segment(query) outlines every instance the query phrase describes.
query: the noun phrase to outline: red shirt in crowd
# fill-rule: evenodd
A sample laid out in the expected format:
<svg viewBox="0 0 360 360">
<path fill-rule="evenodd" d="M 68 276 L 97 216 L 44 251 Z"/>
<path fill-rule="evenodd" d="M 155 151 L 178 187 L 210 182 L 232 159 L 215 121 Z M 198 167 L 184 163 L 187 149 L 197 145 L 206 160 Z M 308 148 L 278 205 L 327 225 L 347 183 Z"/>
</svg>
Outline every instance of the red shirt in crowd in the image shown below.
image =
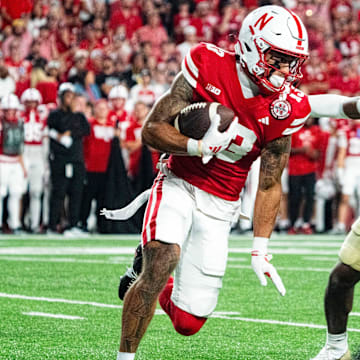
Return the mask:
<svg viewBox="0 0 360 360">
<path fill-rule="evenodd" d="M 108 119 L 105 124 L 101 124 L 95 119 L 90 119 L 89 123 L 90 123 L 91 130 L 90 135 L 84 138 L 84 155 L 86 170 L 89 172 L 99 172 L 101 173 L 106 172 L 110 155 L 111 147 L 111 142 L 114 136 L 114 130 L 115 124 L 108 115 Z"/>
<path fill-rule="evenodd" d="M 42 81 L 38 82 L 36 86 L 37 90 L 41 93 L 43 102 L 45 104 L 52 103 L 56 103 L 57 99 L 57 96 L 58 82 Z"/>
<path fill-rule="evenodd" d="M 0 7 L 4 9 L 5 9 L 6 13 L 14 20 L 20 18 L 24 15 L 30 14 L 32 12 L 33 6 L 33 1 L 31 0 L 0 0 Z"/>
<path fill-rule="evenodd" d="M 292 135 L 292 148 L 299 148 L 307 146 L 315 150 L 320 150 L 322 146 L 321 145 L 323 141 L 323 135 L 321 130 L 318 125 L 314 125 L 309 127 L 304 127 L 297 132 Z M 291 154 L 288 167 L 290 177 L 292 175 L 296 176 L 309 174 L 317 171 L 318 165 L 318 160 L 311 159 L 309 156 L 304 153 Z"/>
<path fill-rule="evenodd" d="M 137 10 L 135 8 L 132 12 L 130 16 L 126 17 L 122 10 L 120 9 L 116 10 L 111 14 L 109 26 L 110 29 L 115 30 L 121 25 L 125 26 L 126 32 L 126 37 L 129 39 L 133 36 L 134 32 L 143 25 L 141 17 L 137 14 Z"/>
</svg>

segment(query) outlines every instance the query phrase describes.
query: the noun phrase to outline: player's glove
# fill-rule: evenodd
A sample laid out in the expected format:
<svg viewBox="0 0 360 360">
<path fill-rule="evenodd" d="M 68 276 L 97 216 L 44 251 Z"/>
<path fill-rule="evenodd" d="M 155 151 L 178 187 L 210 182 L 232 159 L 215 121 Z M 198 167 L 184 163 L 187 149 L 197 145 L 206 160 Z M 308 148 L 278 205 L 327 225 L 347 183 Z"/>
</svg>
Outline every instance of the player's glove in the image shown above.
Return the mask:
<svg viewBox="0 0 360 360">
<path fill-rule="evenodd" d="M 267 282 L 266 275 L 270 278 L 281 295 L 284 296 L 286 292 L 285 288 L 282 281 L 275 268 L 270 262 L 272 256 L 267 254 L 267 246 L 269 239 L 261 237 L 255 237 L 253 242 L 252 259 L 251 264 L 253 269 L 255 273 L 259 279 L 262 286 L 266 286 Z"/>
<path fill-rule="evenodd" d="M 187 146 L 188 153 L 193 156 L 201 156 L 204 164 L 208 163 L 214 155 L 226 149 L 232 140 L 236 135 L 236 129 L 237 121 L 238 120 L 234 119 L 227 130 L 223 132 L 219 132 L 218 128 L 220 124 L 220 115 L 217 114 L 212 120 L 209 128 L 206 132 L 202 140 L 189 139 Z"/>
</svg>

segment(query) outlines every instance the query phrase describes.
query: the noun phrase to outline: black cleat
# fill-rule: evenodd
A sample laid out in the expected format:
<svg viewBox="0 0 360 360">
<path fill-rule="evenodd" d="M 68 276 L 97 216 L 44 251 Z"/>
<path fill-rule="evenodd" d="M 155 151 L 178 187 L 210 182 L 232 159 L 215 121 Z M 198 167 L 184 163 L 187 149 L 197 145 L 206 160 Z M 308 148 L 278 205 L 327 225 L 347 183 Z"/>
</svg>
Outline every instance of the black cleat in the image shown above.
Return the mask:
<svg viewBox="0 0 360 360">
<path fill-rule="evenodd" d="M 136 249 L 132 267 L 127 269 L 127 270 L 124 275 L 120 276 L 120 281 L 118 289 L 118 297 L 122 300 L 123 300 L 127 291 L 135 280 L 136 280 L 142 269 L 142 246 L 140 243 Z"/>
</svg>

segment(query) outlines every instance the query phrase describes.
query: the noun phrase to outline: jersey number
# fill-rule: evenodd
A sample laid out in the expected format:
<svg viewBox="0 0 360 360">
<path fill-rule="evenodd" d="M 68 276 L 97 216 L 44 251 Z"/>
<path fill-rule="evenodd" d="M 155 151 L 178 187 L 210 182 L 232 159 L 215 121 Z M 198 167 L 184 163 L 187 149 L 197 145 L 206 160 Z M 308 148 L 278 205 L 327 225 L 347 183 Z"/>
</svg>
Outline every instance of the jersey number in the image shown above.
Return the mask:
<svg viewBox="0 0 360 360">
<path fill-rule="evenodd" d="M 239 160 L 243 157 L 247 155 L 252 149 L 255 142 L 257 138 L 254 132 L 241 124 L 237 123 L 236 127 L 236 131 L 237 135 L 236 136 L 226 150 L 222 152 L 217 154 L 216 157 L 222 160 L 227 162 L 234 163 Z"/>
<path fill-rule="evenodd" d="M 217 54 L 218 56 L 223 57 L 224 57 L 225 53 L 222 49 L 212 44 L 208 43 L 207 42 L 206 46 L 208 50 L 213 52 Z"/>
</svg>

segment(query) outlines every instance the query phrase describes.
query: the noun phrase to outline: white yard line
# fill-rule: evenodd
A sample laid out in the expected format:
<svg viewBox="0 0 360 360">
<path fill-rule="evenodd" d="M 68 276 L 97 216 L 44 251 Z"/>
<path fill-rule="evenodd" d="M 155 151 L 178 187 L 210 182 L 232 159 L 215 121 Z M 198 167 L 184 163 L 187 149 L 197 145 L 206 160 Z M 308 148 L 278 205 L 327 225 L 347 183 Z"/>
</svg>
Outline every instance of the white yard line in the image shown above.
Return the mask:
<svg viewBox="0 0 360 360">
<path fill-rule="evenodd" d="M 0 248 L 0 255 L 115 255 L 122 255 L 129 254 L 133 255 L 135 251 L 134 247 L 87 247 L 89 246 L 81 247 L 74 247 L 68 246 L 70 247 L 16 247 Z"/>
<path fill-rule="evenodd" d="M 36 297 L 23 295 L 15 294 L 0 293 L 0 297 L 7 298 L 24 300 L 39 301 L 49 302 L 62 303 L 80 305 L 87 305 L 96 307 L 121 309 L 123 307 L 120 305 L 106 304 L 102 303 L 83 301 L 75 300 L 71 300 L 58 298 Z"/>
<path fill-rule="evenodd" d="M 277 271 L 278 270 L 291 271 L 297 271 L 301 272 L 305 271 L 312 272 L 325 272 L 329 273 L 331 270 L 331 268 L 323 268 L 303 267 L 286 267 L 276 266 Z M 226 267 L 231 268 L 247 269 L 251 269 L 253 268 L 249 265 L 229 265 Z"/>
<path fill-rule="evenodd" d="M 36 247 L 21 246 L 17 247 L 0 247 L 0 255 L 134 255 L 134 247 L 107 247 L 85 246 L 83 247 L 79 246 L 71 247 L 73 246 L 63 247 L 41 247 L 43 246 Z M 326 250 L 306 248 L 292 248 L 286 247 L 278 249 L 270 246 L 269 253 L 276 254 L 299 255 L 320 255 L 324 256 L 333 255 L 337 255 L 340 248 L 340 246 L 331 250 L 330 249 Z M 244 254 L 250 254 L 251 250 L 251 247 L 239 248 L 230 247 L 229 253 Z"/>
<path fill-rule="evenodd" d="M 324 329 L 328 328 L 324 325 L 301 323 L 290 322 L 282 321 L 267 319 L 255 319 L 251 318 L 235 317 L 226 316 L 213 314 L 211 317 L 216 318 L 231 320 L 234 320 L 246 322 L 259 323 L 275 325 L 291 326 L 296 327 L 314 328 L 317 329 Z M 352 332 L 360 332 L 360 329 L 348 328 L 347 331 Z"/>
<path fill-rule="evenodd" d="M 269 319 L 259 319 L 240 317 L 233 315 L 239 315 L 239 312 L 225 311 L 214 312 L 211 316 L 213 318 L 217 318 L 221 319 L 242 321 L 246 322 L 261 323 L 276 325 L 281 325 L 299 327 L 303 327 L 321 329 L 326 329 L 325 325 L 310 324 L 304 323 L 300 323 L 281 321 Z M 24 295 L 12 294 L 0 293 L 0 297 L 16 299 L 29 300 L 35 301 L 56 302 L 71 304 L 82 305 L 88 305 L 97 307 L 108 308 L 114 308 L 118 309 L 123 307 L 122 306 L 110 304 L 106 304 L 94 302 L 90 302 L 74 300 L 62 299 L 57 298 L 35 297 L 28 296 Z M 160 309 L 157 309 L 155 313 L 157 315 L 162 315 L 166 314 Z M 348 331 L 353 332 L 360 332 L 360 329 L 349 328 Z M 350 315 L 359 316 L 359 313 L 350 313 Z M 23 314 L 29 315 L 32 313 L 24 313 Z M 47 313 L 33 313 L 36 314 L 45 314 Z M 47 314 L 48 315 L 55 315 L 56 317 L 57 314 Z M 65 315 L 58 314 L 59 316 L 67 316 Z"/>
<path fill-rule="evenodd" d="M 70 258 L 60 258 L 62 257 L 56 258 L 41 257 L 21 256 L 0 256 L 0 260 L 7 261 L 14 261 L 37 262 L 47 262 L 70 263 L 91 263 L 102 264 L 117 265 L 125 262 L 127 263 L 131 263 L 131 257 L 119 257 L 115 259 L 103 260 L 82 259 Z"/>
<path fill-rule="evenodd" d="M 83 317 L 66 315 L 62 314 L 55 314 L 39 312 L 22 312 L 23 315 L 34 316 L 45 317 L 61 319 L 74 320 L 84 320 L 85 318 Z"/>
<path fill-rule="evenodd" d="M 302 257 L 303 260 L 314 261 L 336 261 L 338 258 L 338 256 L 331 256 L 333 257 L 327 256 L 329 257 L 323 256 L 306 256 Z"/>
</svg>

